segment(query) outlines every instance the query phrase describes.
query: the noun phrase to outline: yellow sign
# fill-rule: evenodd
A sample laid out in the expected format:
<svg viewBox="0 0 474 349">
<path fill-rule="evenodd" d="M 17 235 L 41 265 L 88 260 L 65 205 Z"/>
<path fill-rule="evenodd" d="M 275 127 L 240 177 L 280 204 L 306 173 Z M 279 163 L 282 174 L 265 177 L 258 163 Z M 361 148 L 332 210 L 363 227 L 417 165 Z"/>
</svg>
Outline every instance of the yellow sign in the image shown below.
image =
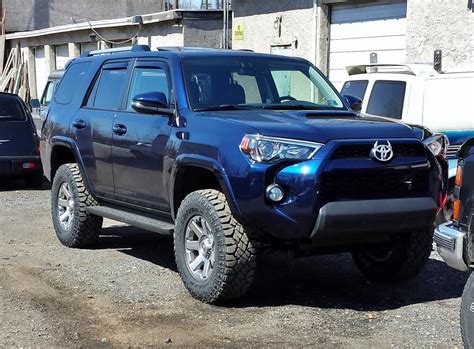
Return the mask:
<svg viewBox="0 0 474 349">
<path fill-rule="evenodd" d="M 237 24 L 234 33 L 234 39 L 237 40 L 244 40 L 244 28 L 243 24 Z"/>
</svg>

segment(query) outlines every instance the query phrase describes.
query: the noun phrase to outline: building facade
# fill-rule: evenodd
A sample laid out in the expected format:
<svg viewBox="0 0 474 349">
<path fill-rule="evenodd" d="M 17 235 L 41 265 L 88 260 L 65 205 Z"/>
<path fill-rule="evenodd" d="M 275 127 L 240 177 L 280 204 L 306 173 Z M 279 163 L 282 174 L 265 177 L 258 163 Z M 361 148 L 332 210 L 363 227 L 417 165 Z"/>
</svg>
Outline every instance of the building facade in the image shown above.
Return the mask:
<svg viewBox="0 0 474 349">
<path fill-rule="evenodd" d="M 316 64 L 339 87 L 347 75 L 345 68 L 350 65 L 377 63 L 433 63 L 434 50 L 441 49 L 443 54 L 443 69 L 457 69 L 474 65 L 474 15 L 470 0 L 380 0 L 376 1 L 338 0 L 281 0 L 277 2 L 269 0 L 234 0 L 232 4 L 233 16 L 233 48 L 303 57 Z"/>
</svg>

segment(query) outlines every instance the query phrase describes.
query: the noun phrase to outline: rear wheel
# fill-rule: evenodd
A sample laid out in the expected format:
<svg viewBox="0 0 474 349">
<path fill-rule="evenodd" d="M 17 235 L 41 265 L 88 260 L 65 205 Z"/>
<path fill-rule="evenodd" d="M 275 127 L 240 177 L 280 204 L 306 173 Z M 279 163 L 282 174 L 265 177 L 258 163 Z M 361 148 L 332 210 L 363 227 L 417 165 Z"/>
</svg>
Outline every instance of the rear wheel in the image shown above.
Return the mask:
<svg viewBox="0 0 474 349">
<path fill-rule="evenodd" d="M 433 236 L 433 229 L 406 234 L 396 237 L 390 244 L 382 246 L 371 247 L 353 252 L 352 256 L 357 266 L 367 278 L 376 281 L 383 281 L 400 282 L 411 278 L 417 275 L 425 265 L 428 260 L 432 250 Z"/>
<path fill-rule="evenodd" d="M 102 226 L 103 218 L 86 212 L 86 207 L 98 205 L 97 201 L 89 194 L 84 184 L 79 168 L 77 164 L 63 164 L 57 171 L 52 184 L 52 197 L 51 199 L 53 224 L 57 235 L 62 244 L 66 246 L 75 248 L 87 246 L 95 242 Z"/>
<path fill-rule="evenodd" d="M 224 195 L 216 190 L 201 190 L 189 194 L 183 201 L 178 211 L 174 236 L 175 256 L 178 269 L 184 284 L 193 297 L 207 303 L 215 303 L 235 299 L 244 295 L 252 284 L 256 266 L 256 250 L 253 242 L 249 237 L 244 229 L 235 219 L 232 215 Z"/>
<path fill-rule="evenodd" d="M 474 349 L 474 273 L 472 273 L 468 280 L 465 287 L 462 298 L 461 311 L 461 329 L 464 346 L 469 349 Z"/>
</svg>

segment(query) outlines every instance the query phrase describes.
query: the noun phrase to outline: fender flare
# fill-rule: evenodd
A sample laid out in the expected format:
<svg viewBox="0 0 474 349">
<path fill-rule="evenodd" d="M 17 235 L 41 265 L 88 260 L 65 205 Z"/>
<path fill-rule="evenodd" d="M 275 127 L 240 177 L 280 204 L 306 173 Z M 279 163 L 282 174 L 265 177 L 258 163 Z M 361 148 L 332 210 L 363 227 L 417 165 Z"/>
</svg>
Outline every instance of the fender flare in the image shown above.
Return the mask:
<svg viewBox="0 0 474 349">
<path fill-rule="evenodd" d="M 177 157 L 171 169 L 169 179 L 168 194 L 173 221 L 176 217 L 176 213 L 174 207 L 174 192 L 176 181 L 178 171 L 182 168 L 188 166 L 193 166 L 205 169 L 211 172 L 215 175 L 226 198 L 232 213 L 235 216 L 240 216 L 240 210 L 228 177 L 224 168 L 217 160 L 206 156 L 183 154 Z"/>
<path fill-rule="evenodd" d="M 51 140 L 51 146 L 50 165 L 52 160 L 51 158 L 53 151 L 56 146 L 60 146 L 68 148 L 72 152 L 75 159 L 78 165 L 87 190 L 94 197 L 96 197 L 96 194 L 94 190 L 91 182 L 85 170 L 84 164 L 80 155 L 79 149 L 76 143 L 73 139 L 63 136 L 54 136 Z M 53 179 L 51 177 L 51 182 Z"/>
</svg>

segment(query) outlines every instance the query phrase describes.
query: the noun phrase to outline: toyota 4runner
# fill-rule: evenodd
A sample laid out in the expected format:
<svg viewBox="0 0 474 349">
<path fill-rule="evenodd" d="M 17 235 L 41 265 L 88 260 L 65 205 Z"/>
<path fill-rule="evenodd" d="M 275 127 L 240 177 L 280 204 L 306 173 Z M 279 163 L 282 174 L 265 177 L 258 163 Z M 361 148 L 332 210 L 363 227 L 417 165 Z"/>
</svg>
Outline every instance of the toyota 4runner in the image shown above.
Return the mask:
<svg viewBox="0 0 474 349">
<path fill-rule="evenodd" d="M 350 110 L 351 97 L 343 98 L 320 72 L 306 60 L 247 52 L 202 49 L 170 48 L 151 52 L 147 45 L 87 53 L 70 63 L 50 105 L 42 131 L 41 151 L 45 174 L 52 182 L 52 218 L 58 238 L 67 247 L 83 247 L 97 240 L 104 217 L 174 237 L 176 264 L 184 284 L 193 296 L 202 301 L 211 303 L 238 298 L 246 293 L 253 281 L 259 249 L 273 248 L 320 253 L 350 251 L 357 265 L 368 278 L 386 281 L 401 281 L 417 274 L 429 257 L 432 247 L 434 217 L 446 198 L 446 142 L 444 136 L 431 134 L 426 130 L 383 118 L 362 116 Z"/>
</svg>

